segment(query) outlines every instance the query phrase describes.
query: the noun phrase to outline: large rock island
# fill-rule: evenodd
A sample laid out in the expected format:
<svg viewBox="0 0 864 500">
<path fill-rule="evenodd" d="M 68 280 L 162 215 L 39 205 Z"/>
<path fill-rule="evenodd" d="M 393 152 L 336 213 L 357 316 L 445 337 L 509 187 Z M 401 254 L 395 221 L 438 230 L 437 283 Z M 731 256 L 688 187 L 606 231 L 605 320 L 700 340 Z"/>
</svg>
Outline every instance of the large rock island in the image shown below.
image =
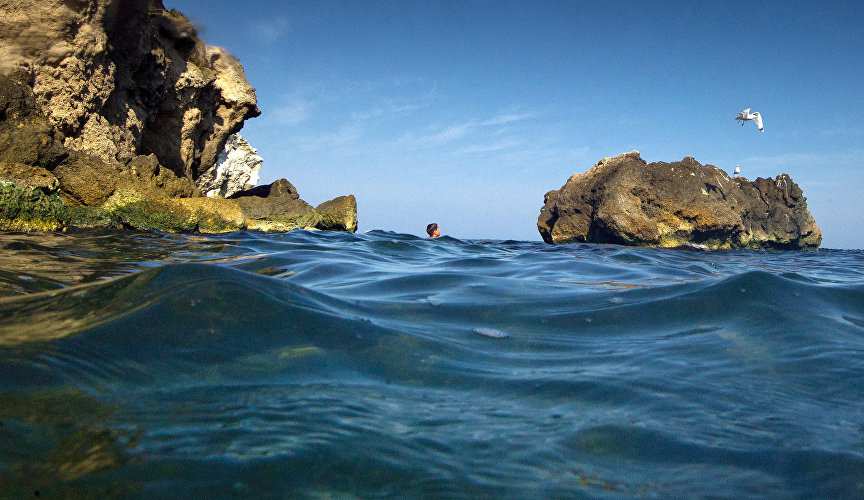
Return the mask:
<svg viewBox="0 0 864 500">
<path fill-rule="evenodd" d="M 0 229 L 29 230 L 78 226 L 213 232 L 243 229 L 286 230 L 301 227 L 355 231 L 357 206 L 353 196 L 341 197 L 313 208 L 295 196 L 268 196 L 270 189 L 246 192 L 242 203 L 230 194 L 250 188 L 257 177 L 261 157 L 236 134 L 246 120 L 259 115 L 255 93 L 237 59 L 219 48 L 205 45 L 197 36 L 196 28 L 179 12 L 166 10 L 160 0 L 22 0 L 0 4 Z M 248 159 L 238 158 L 237 150 L 248 151 Z M 281 180 L 274 192 L 280 192 L 287 181 Z"/>
<path fill-rule="evenodd" d="M 547 192 L 537 225 L 543 239 L 547 243 L 588 242 L 660 247 L 697 246 L 713 249 L 733 248 L 804 249 L 819 247 L 821 241 L 821 233 L 808 209 L 802 190 L 786 173 L 771 179 L 757 178 L 754 182 L 740 177 L 731 178 L 716 166 L 699 164 L 692 156 L 675 163 L 648 163 L 634 151 L 611 158 L 605 158 L 583 174 L 574 174 L 560 190 Z"/>
</svg>

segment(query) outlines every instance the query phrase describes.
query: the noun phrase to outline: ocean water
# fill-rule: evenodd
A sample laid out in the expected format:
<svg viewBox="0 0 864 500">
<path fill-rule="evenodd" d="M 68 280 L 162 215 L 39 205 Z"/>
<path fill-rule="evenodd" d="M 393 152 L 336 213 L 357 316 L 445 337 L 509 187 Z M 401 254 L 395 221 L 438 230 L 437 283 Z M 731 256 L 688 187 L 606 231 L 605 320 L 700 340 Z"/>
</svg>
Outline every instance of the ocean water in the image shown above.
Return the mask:
<svg viewBox="0 0 864 500">
<path fill-rule="evenodd" d="M 695 251 L 578 244 L 551 247 L 540 242 L 432 240 L 388 232 L 357 234 L 296 231 L 284 234 L 237 233 L 213 236 L 143 233 L 0 234 L 0 497 L 7 498 L 695 498 L 864 498 L 864 251 Z"/>
</svg>

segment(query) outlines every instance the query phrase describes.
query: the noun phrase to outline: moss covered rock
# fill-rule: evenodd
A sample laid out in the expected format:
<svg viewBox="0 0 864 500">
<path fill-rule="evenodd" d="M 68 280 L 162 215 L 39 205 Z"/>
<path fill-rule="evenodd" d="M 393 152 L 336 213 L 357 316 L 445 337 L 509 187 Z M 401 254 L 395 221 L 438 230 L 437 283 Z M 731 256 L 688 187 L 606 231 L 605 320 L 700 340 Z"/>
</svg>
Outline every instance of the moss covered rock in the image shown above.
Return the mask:
<svg viewBox="0 0 864 500">
<path fill-rule="evenodd" d="M 69 213 L 59 196 L 55 193 L 47 193 L 39 187 L 26 186 L 22 187 L 12 183 L 0 181 L 0 230 L 30 231 L 35 230 L 56 230 L 66 227 L 69 221 Z"/>
<path fill-rule="evenodd" d="M 195 198 L 183 198 L 172 201 L 191 211 L 197 222 L 197 230 L 203 233 L 217 233 L 243 230 L 247 228 L 246 218 L 236 201 L 219 198 L 197 197 Z"/>
</svg>

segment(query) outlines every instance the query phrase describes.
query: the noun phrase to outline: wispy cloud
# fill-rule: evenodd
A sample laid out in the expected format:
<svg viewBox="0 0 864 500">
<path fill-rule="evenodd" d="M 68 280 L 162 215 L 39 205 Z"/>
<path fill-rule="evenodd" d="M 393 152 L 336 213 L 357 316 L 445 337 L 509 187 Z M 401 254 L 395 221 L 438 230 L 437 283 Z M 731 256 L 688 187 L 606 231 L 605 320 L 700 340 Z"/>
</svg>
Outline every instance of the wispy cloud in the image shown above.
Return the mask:
<svg viewBox="0 0 864 500">
<path fill-rule="evenodd" d="M 280 124 L 292 126 L 300 124 L 308 119 L 310 110 L 314 107 L 314 102 L 297 97 L 292 97 L 286 99 L 276 108 L 270 112 L 273 120 Z"/>
<path fill-rule="evenodd" d="M 509 138 L 489 143 L 479 143 L 466 146 L 455 150 L 455 153 L 460 154 L 466 154 L 487 153 L 507 150 L 519 147 L 523 143 L 515 138 Z"/>
<path fill-rule="evenodd" d="M 407 133 L 395 141 L 395 145 L 402 147 L 417 148 L 442 145 L 483 134 L 496 135 L 504 127 L 514 123 L 532 118 L 533 114 L 519 114 L 507 113 L 498 115 L 485 120 L 475 120 L 436 127 L 432 127 L 421 133 Z M 464 146 L 461 150 L 467 151 L 473 148 L 479 150 L 489 145 L 476 144 Z M 499 139 L 498 145 L 504 144 L 503 139 Z"/>
<path fill-rule="evenodd" d="M 387 106 L 380 106 L 365 112 L 352 114 L 352 119 L 362 121 L 382 117 L 388 117 L 401 114 L 408 113 L 429 107 L 433 104 L 430 100 L 426 102 L 422 102 L 405 104 L 394 104 Z"/>
<path fill-rule="evenodd" d="M 480 122 L 479 126 L 493 126 L 504 125 L 533 118 L 533 114 L 526 113 L 522 114 L 508 113 L 500 114 L 494 117 L 481 122 Z"/>
<path fill-rule="evenodd" d="M 260 21 L 250 26 L 247 30 L 247 35 L 260 43 L 268 44 L 273 44 L 290 31 L 291 27 L 290 21 L 285 17 L 279 17 Z"/>
</svg>

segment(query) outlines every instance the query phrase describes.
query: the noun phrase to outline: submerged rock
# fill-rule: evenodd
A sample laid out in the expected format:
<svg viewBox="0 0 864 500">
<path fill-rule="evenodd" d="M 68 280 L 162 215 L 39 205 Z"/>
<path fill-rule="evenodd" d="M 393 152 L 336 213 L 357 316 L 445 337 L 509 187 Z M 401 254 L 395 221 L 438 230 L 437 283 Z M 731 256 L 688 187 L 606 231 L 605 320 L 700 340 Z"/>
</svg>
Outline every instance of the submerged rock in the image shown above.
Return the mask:
<svg viewBox="0 0 864 500">
<path fill-rule="evenodd" d="M 723 171 L 711 165 L 702 165 L 690 156 L 676 163 L 648 163 L 635 151 L 612 158 L 605 158 L 586 173 L 573 175 L 561 189 L 546 194 L 537 225 L 543 239 L 548 243 L 584 242 L 669 247 L 700 245 L 711 249 L 726 248 L 757 248 L 798 249 L 817 248 L 821 242 L 821 233 L 808 209 L 802 191 L 786 173 L 771 179 L 759 178 L 752 182 L 742 177 L 731 178 Z"/>
</svg>

